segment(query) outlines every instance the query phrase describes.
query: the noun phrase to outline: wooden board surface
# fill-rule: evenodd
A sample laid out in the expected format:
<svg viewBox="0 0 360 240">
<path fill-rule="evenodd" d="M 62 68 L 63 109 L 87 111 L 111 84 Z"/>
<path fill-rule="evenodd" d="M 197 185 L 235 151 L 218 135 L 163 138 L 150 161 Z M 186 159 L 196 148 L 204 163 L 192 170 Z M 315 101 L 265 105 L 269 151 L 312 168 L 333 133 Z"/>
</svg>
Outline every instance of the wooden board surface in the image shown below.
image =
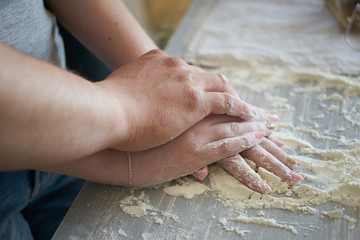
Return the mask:
<svg viewBox="0 0 360 240">
<path fill-rule="evenodd" d="M 238 235 L 233 232 L 227 232 L 219 226 L 218 221 L 221 217 L 231 218 L 233 216 L 224 205 L 217 201 L 213 192 L 197 196 L 192 199 L 187 199 L 166 195 L 162 189 L 138 189 L 132 193 L 126 188 L 109 186 L 88 182 L 82 190 L 58 231 L 54 239 L 140 239 L 144 236 L 153 237 L 144 239 L 239 239 Z M 248 239 L 360 239 L 359 222 L 353 230 L 348 230 L 349 224 L 343 219 L 336 219 L 322 218 L 320 212 L 344 208 L 344 213 L 360 221 L 360 209 L 349 207 L 332 202 L 316 207 L 320 211 L 314 215 L 312 215 L 275 209 L 263 209 L 266 218 L 274 218 L 283 224 L 293 226 L 298 232 L 297 236 L 286 230 L 258 225 L 229 222 L 229 225 L 250 232 L 244 235 Z M 130 195 L 139 196 L 142 191 L 149 196 L 150 204 L 156 208 L 155 215 L 162 220 L 163 224 L 157 224 L 152 216 L 138 218 L 129 216 L 121 211 L 119 201 Z M 291 99 L 297 110 L 292 118 L 297 119 L 301 115 L 306 115 L 320 110 L 317 105 L 312 103 L 316 102 L 317 94 L 299 95 Z M 335 115 L 327 120 L 321 127 L 323 128 L 344 126 L 336 120 Z M 288 95 L 290 86 L 281 88 L 274 88 L 273 92 L 279 95 Z M 251 93 L 244 95 L 250 102 L 259 97 Z M 247 216 L 256 216 L 257 210 L 248 208 Z M 177 216 L 178 220 L 167 217 L 162 213 L 169 213 Z M 126 238 L 118 233 L 122 230 L 127 234 Z M 359 136 L 358 130 L 355 135 Z M 332 145 L 328 142 L 324 144 Z"/>
<path fill-rule="evenodd" d="M 161 188 L 140 189 L 130 192 L 127 188 L 110 186 L 87 182 L 56 233 L 53 239 L 242 239 L 239 235 L 233 232 L 226 231 L 219 225 L 218 220 L 222 217 L 230 218 L 234 215 L 220 202 L 216 200 L 215 193 L 211 192 L 188 199 L 166 195 Z M 316 208 L 320 211 L 327 211 L 344 207 L 344 213 L 359 220 L 353 230 L 348 229 L 349 223 L 341 218 L 337 219 L 323 218 L 319 212 L 314 215 L 292 212 L 276 209 L 263 209 L 266 218 L 274 218 L 283 224 L 293 226 L 299 231 L 296 235 L 287 230 L 253 224 L 238 223 L 229 221 L 228 225 L 249 231 L 243 237 L 248 239 L 360 239 L 359 223 L 360 219 L 360 208 L 347 207 L 338 203 L 330 202 Z M 316 104 L 319 93 L 308 92 L 295 94 L 289 94 L 295 88 L 299 86 L 303 87 L 312 86 L 317 83 L 309 81 L 287 86 L 280 86 L 267 90 L 268 93 L 287 98 L 295 110 L 293 114 L 286 116 L 288 120 L 297 124 L 303 124 L 299 119 L 306 119 L 314 112 L 324 112 L 326 119 L 320 121 L 319 130 L 336 129 L 343 127 L 346 131 L 340 134 L 348 137 L 360 139 L 360 132 L 358 127 L 351 127 L 349 122 L 345 121 L 335 113 L 329 113 L 323 108 Z M 197 0 L 187 14 L 181 25 L 169 43 L 167 50 L 173 56 L 181 56 L 195 30 L 215 5 L 215 1 L 203 1 Z M 139 218 L 129 216 L 122 211 L 119 202 L 126 197 L 131 195 L 138 196 L 143 192 L 149 197 L 150 203 L 154 208 L 151 215 Z M 265 102 L 263 95 L 252 92 L 242 88 L 236 88 L 243 99 L 249 102 Z M 325 141 L 321 143 L 309 137 L 309 141 L 316 145 L 321 145 L 325 148 L 331 148 L 333 143 Z M 247 216 L 255 216 L 259 210 L 247 209 Z M 327 93 L 330 94 L 337 90 L 328 88 Z M 351 101 L 359 101 L 358 96 Z"/>
</svg>

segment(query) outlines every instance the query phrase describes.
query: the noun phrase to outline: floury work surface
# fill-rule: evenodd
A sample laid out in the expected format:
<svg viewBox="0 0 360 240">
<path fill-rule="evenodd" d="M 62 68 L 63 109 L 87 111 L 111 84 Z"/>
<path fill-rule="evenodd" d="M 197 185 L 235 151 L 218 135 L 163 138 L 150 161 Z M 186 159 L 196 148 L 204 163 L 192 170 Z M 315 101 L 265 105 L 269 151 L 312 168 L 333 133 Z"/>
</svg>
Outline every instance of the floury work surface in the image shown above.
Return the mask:
<svg viewBox="0 0 360 240">
<path fill-rule="evenodd" d="M 350 97 L 345 102 L 337 95 L 339 91 L 332 89 L 320 93 L 314 91 L 316 83 L 309 81 L 289 85 L 277 86 L 261 91 L 261 94 L 243 90 L 247 100 L 260 100 L 267 106 L 266 101 L 275 96 L 278 103 L 273 108 L 282 118 L 276 135 L 288 145 L 288 151 L 299 164 L 295 171 L 302 173 L 305 179 L 302 185 L 291 188 L 281 183 L 272 174 L 260 172 L 276 192 L 269 195 L 260 195 L 249 190 L 216 166 L 211 166 L 209 177 L 203 184 L 189 177 L 156 188 L 135 190 L 131 192 L 124 188 L 114 187 L 91 183 L 86 184 L 58 232 L 56 236 L 66 236 L 75 239 L 142 239 L 237 239 L 241 236 L 248 239 L 305 239 L 359 239 L 359 206 L 359 144 L 357 140 L 359 134 L 358 127 L 336 110 L 329 111 L 325 108 L 344 109 L 350 106 L 356 106 L 358 97 Z M 174 194 L 182 196 L 167 195 L 164 191 Z M 349 111 L 348 115 L 357 114 Z M 303 89 L 313 89 L 309 92 Z M 267 102 L 273 104 L 273 100 Z"/>
<path fill-rule="evenodd" d="M 221 49 L 225 50 L 237 39 L 221 40 L 224 34 L 228 37 L 237 37 L 232 33 L 243 30 L 241 23 L 237 24 L 238 28 L 227 28 L 227 22 L 237 25 L 230 13 L 236 11 L 237 1 L 196 1 L 192 7 L 168 47 L 169 53 L 186 59 L 191 62 L 209 67 L 211 62 L 212 71 L 224 73 L 233 84 L 241 98 L 280 116 L 280 121 L 274 135 L 285 143 L 285 149 L 298 164 L 294 170 L 302 175 L 305 179 L 301 185 L 290 187 L 275 176 L 260 167 L 257 172 L 267 181 L 274 191 L 268 195 L 261 195 L 249 190 L 217 166 L 211 166 L 208 178 L 202 183 L 189 176 L 155 188 L 130 190 L 126 188 L 108 186 L 87 182 L 53 239 L 247 239 L 360 239 L 360 202 L 360 93 L 360 71 L 358 64 L 350 65 L 359 55 L 350 54 L 339 60 L 332 73 L 322 62 L 317 69 L 315 61 L 305 64 L 307 58 L 297 51 L 287 49 L 274 55 L 290 58 L 289 65 L 284 61 L 274 61 L 270 64 L 257 61 L 259 52 L 254 50 L 255 56 L 249 48 L 239 57 L 226 62 L 226 66 L 221 65 Z M 221 19 L 224 31 L 222 37 L 214 35 L 217 18 Z M 322 1 L 311 1 L 314 5 L 313 15 L 318 11 L 329 17 L 321 6 Z M 285 9 L 295 3 L 283 0 L 275 2 Z M 243 38 L 237 41 L 245 41 L 252 38 L 251 31 L 243 31 Z M 242 67 L 243 59 L 247 57 L 252 60 Z M 249 6 L 254 9 L 254 4 L 241 5 L 242 11 Z M 337 48 L 347 52 L 345 43 Z M 301 38 L 297 38 L 297 44 L 303 48 Z M 269 41 L 269 53 L 273 52 L 270 47 L 276 42 Z M 193 48 L 199 43 L 204 42 L 201 48 Z M 228 18 L 224 17 L 223 11 L 228 11 Z M 255 21 L 251 27 L 257 32 Z M 333 33 L 338 30 L 327 27 Z M 241 54 L 233 46 L 235 54 Z M 270 53 L 266 61 L 272 61 Z M 311 2 L 301 0 L 299 4 Z M 262 16 L 270 17 L 264 11 Z M 340 40 L 336 38 L 337 44 L 341 44 Z M 227 52 L 228 60 L 232 57 Z M 332 21 L 324 17 L 324 21 Z M 320 21 L 317 26 L 323 26 Z"/>
</svg>

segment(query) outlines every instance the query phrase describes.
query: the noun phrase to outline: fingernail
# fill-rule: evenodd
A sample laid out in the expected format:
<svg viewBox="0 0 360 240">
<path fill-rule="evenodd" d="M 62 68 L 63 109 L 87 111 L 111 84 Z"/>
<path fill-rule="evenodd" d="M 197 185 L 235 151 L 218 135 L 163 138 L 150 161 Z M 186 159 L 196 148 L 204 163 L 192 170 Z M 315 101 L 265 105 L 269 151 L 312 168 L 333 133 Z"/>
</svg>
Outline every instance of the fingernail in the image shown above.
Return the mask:
<svg viewBox="0 0 360 240">
<path fill-rule="evenodd" d="M 220 75 L 222 79 L 226 82 L 228 82 L 228 80 L 224 74 L 220 73 L 219 75 Z"/>
<path fill-rule="evenodd" d="M 278 115 L 274 114 L 269 114 L 268 117 L 271 121 L 278 121 L 279 119 Z"/>
<path fill-rule="evenodd" d="M 193 173 L 193 174 L 197 179 L 201 181 L 205 179 L 208 174 L 208 168 L 206 167 L 204 167 Z"/>
<path fill-rule="evenodd" d="M 266 123 L 266 127 L 270 130 L 274 130 L 276 127 L 276 125 L 272 123 Z"/>
<path fill-rule="evenodd" d="M 304 179 L 303 178 L 303 177 L 296 173 L 292 171 L 291 170 L 290 174 L 293 179 L 298 180 L 296 182 L 298 183 L 299 182 Z"/>
<path fill-rule="evenodd" d="M 199 173 L 193 173 L 193 174 L 198 180 L 202 181 L 207 177 L 208 173 L 206 172 L 203 172 Z"/>
<path fill-rule="evenodd" d="M 263 131 L 261 131 L 254 134 L 254 135 L 257 139 L 261 139 L 265 136 L 265 132 Z"/>
<path fill-rule="evenodd" d="M 260 182 L 261 190 L 262 188 L 262 193 L 265 194 L 271 192 L 272 190 L 270 186 L 263 182 Z"/>
<path fill-rule="evenodd" d="M 275 139 L 273 139 L 273 141 L 277 146 L 282 147 L 284 144 L 285 146 L 285 143 L 279 140 Z"/>
</svg>

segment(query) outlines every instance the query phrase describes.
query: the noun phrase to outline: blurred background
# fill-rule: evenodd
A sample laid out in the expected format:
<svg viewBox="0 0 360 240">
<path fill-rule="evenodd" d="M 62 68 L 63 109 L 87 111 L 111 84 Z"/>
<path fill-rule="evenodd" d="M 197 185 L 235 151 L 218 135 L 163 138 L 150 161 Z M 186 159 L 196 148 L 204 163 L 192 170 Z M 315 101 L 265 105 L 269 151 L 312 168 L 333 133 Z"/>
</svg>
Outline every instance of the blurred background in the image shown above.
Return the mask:
<svg viewBox="0 0 360 240">
<path fill-rule="evenodd" d="M 169 39 L 181 21 L 182 18 L 191 4 L 193 0 L 123 0 L 124 3 L 148 34 L 161 49 L 164 49 Z M 60 23 L 60 32 L 63 37 L 66 51 L 67 68 L 72 71 L 86 78 L 91 81 L 98 81 L 102 80 L 111 73 L 111 70 L 92 54 L 63 27 Z"/>
</svg>

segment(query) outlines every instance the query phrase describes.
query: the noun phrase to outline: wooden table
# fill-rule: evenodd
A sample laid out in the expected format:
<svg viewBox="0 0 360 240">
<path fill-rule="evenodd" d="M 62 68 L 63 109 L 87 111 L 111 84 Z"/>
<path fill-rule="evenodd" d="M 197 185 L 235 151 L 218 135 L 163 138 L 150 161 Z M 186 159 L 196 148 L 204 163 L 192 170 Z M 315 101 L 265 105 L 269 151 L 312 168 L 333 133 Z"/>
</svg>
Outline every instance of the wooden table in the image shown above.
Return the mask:
<svg viewBox="0 0 360 240">
<path fill-rule="evenodd" d="M 161 188 L 137 189 L 131 193 L 127 188 L 108 186 L 87 181 L 53 238 L 54 239 L 197 239 L 237 239 L 242 238 L 235 233 L 226 231 L 219 225 L 218 220 L 222 217 L 230 217 L 232 213 L 210 193 L 196 196 L 192 199 L 188 199 L 166 195 Z M 254 224 L 247 224 L 237 223 L 236 225 L 241 229 L 250 231 L 243 236 L 248 239 L 360 239 L 359 221 L 360 217 L 360 208 L 349 207 L 332 202 L 316 207 L 320 211 L 327 211 L 336 208 L 344 208 L 344 212 L 358 220 L 353 230 L 348 230 L 348 222 L 341 219 L 322 218 L 319 213 L 312 215 L 275 209 L 262 209 L 266 217 L 275 217 L 280 223 L 291 224 L 298 223 L 293 226 L 299 231 L 296 235 L 288 231 Z M 181 57 L 190 39 L 202 21 L 216 4 L 216 1 L 203 1 L 199 0 L 194 3 L 171 40 L 166 50 L 171 55 Z M 302 95 L 289 96 L 288 92 L 295 86 L 285 86 L 270 90 L 275 94 L 289 98 L 296 110 L 289 118 L 298 119 L 312 111 L 323 111 L 316 104 L 312 104 L 317 96 L 309 92 Z M 155 209 L 152 215 L 140 218 L 128 216 L 120 208 L 119 201 L 132 194 L 138 196 L 143 192 L 149 196 L 149 201 Z M 320 128 L 326 129 L 330 126 L 335 127 L 347 127 L 348 123 L 338 120 L 334 115 L 329 114 L 329 120 L 323 122 Z M 251 92 L 237 89 L 246 101 L 253 102 L 260 97 Z M 359 128 L 347 128 L 345 135 L 359 138 Z M 248 216 L 256 216 L 258 210 L 252 209 L 246 210 Z M 307 85 L 312 83 L 301 83 Z M 326 143 L 331 147 L 330 143 Z"/>
</svg>

